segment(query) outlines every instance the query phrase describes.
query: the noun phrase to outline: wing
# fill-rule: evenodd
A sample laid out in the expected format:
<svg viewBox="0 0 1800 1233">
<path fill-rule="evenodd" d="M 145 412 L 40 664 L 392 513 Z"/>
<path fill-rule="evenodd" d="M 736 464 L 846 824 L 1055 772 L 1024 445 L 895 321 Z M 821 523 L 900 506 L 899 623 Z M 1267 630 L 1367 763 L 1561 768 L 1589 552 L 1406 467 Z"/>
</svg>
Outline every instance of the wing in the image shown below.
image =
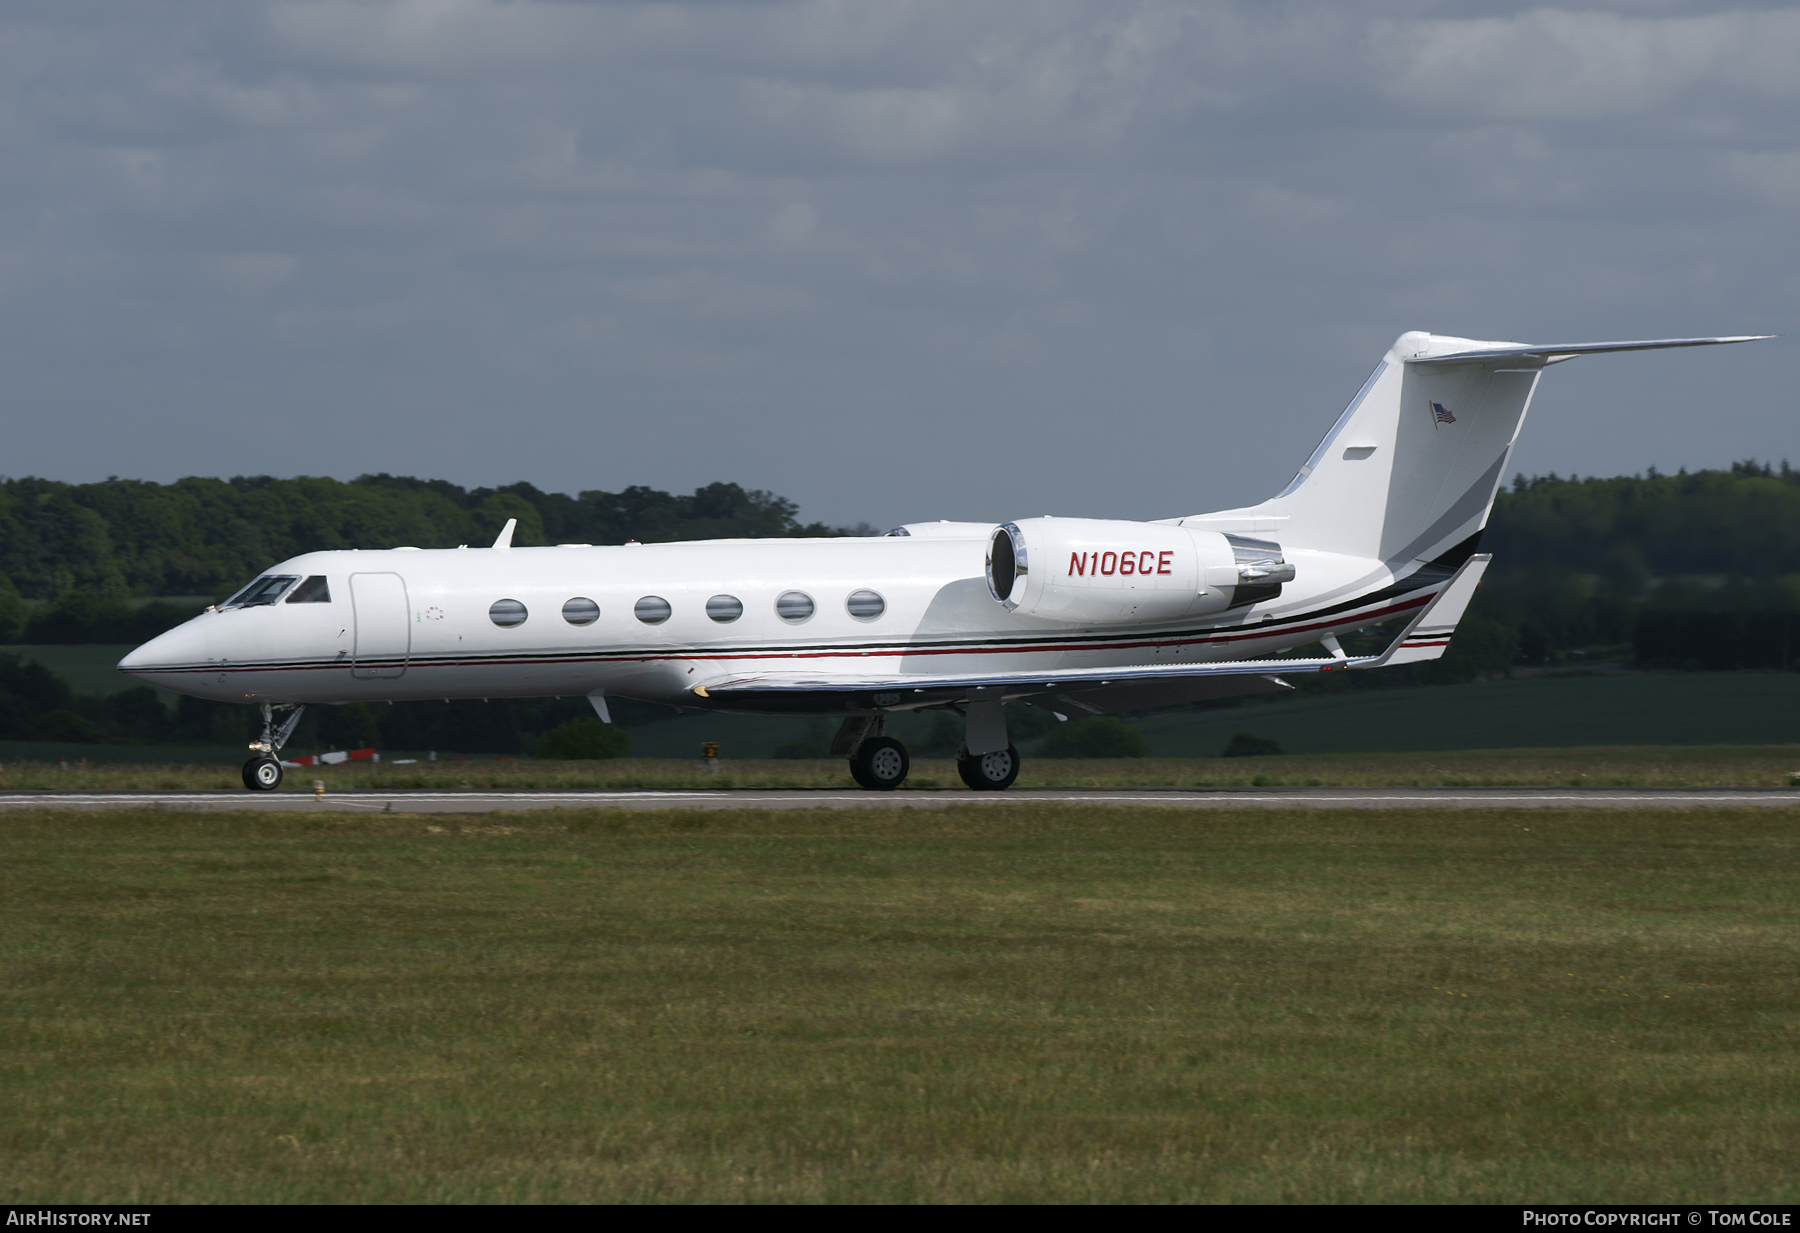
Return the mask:
<svg viewBox="0 0 1800 1233">
<path fill-rule="evenodd" d="M 1434 659 L 1442 655 L 1492 556 L 1472 555 L 1379 656 L 1293 658 L 1092 668 L 957 674 L 757 672 L 716 677 L 691 687 L 698 704 L 722 710 L 817 712 L 900 710 L 982 701 L 1018 699 L 1058 700 L 1095 713 L 1142 709 L 1199 700 L 1290 688 L 1280 675 L 1362 669 Z"/>
</svg>

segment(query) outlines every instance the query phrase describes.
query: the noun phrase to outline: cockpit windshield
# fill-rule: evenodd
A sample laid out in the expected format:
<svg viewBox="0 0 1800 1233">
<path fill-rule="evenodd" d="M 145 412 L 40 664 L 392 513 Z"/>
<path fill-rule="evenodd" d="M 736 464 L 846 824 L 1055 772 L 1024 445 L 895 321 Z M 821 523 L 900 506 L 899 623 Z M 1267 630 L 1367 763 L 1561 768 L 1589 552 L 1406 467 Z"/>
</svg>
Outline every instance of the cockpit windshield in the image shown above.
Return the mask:
<svg viewBox="0 0 1800 1233">
<path fill-rule="evenodd" d="M 220 606 L 228 608 L 274 604 L 297 580 L 297 576 L 262 576 Z"/>
</svg>

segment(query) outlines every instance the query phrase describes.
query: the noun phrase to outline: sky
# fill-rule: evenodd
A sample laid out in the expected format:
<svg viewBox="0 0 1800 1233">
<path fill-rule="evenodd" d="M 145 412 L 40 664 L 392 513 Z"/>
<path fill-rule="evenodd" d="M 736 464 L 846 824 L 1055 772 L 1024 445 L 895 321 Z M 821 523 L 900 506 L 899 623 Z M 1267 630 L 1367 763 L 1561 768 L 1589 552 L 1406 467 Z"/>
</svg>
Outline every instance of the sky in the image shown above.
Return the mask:
<svg viewBox="0 0 1800 1233">
<path fill-rule="evenodd" d="M 403 473 L 486 487 L 525 480 L 552 492 L 737 482 L 797 500 L 804 518 L 842 523 L 1039 516 L 1169 517 L 1257 502 L 1281 488 L 1398 334 L 1407 330 L 1538 343 L 1749 333 L 1787 336 L 1735 348 L 1582 358 L 1545 375 L 1514 462 L 1525 473 L 1619 474 L 1799 456 L 1800 7 L 1683 4 L 1183 3 L 1059 0 L 542 3 L 529 0 L 11 0 L 0 12 L 0 475 L 60 478 Z"/>
</svg>

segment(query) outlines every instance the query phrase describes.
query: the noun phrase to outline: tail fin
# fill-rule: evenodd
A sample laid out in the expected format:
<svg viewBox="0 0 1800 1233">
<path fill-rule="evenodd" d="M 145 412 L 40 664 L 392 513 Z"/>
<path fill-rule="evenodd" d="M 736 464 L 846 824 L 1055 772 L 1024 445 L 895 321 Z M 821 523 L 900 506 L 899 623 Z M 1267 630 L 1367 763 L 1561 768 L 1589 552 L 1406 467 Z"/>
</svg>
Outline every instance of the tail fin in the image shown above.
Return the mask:
<svg viewBox="0 0 1800 1233">
<path fill-rule="evenodd" d="M 1488 342 L 1411 332 L 1402 335 L 1289 485 L 1276 497 L 1256 507 L 1180 520 L 1182 524 L 1212 529 L 1268 532 L 1297 546 L 1377 559 L 1400 569 L 1406 562 L 1435 560 L 1481 531 L 1485 523 L 1542 369 L 1562 360 L 1605 351 L 1642 350 L 1751 341 L 1748 337 L 1660 340 L 1539 347 L 1507 342 Z"/>
</svg>

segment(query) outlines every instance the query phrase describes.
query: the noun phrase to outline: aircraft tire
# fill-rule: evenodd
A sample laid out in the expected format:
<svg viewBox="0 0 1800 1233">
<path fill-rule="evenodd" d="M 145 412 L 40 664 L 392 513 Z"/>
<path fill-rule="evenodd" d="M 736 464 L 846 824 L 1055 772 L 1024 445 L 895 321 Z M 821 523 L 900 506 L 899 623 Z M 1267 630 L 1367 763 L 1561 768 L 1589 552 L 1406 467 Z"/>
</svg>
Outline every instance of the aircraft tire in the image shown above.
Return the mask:
<svg viewBox="0 0 1800 1233">
<path fill-rule="evenodd" d="M 892 738 L 881 737 L 864 741 L 850 761 L 851 774 L 858 784 L 867 790 L 888 791 L 897 789 L 905 780 L 910 768 L 910 758 L 903 744 Z"/>
<path fill-rule="evenodd" d="M 957 764 L 960 777 L 969 788 L 978 791 L 1002 791 L 1010 788 L 1017 778 L 1021 767 L 1021 759 L 1015 747 L 1009 744 L 1006 750 L 992 752 L 981 756 L 965 755 L 959 758 Z"/>
<path fill-rule="evenodd" d="M 279 787 L 283 778 L 283 769 L 277 760 L 270 758 L 253 758 L 245 763 L 242 769 L 242 777 L 245 787 L 252 791 L 273 791 Z"/>
</svg>

